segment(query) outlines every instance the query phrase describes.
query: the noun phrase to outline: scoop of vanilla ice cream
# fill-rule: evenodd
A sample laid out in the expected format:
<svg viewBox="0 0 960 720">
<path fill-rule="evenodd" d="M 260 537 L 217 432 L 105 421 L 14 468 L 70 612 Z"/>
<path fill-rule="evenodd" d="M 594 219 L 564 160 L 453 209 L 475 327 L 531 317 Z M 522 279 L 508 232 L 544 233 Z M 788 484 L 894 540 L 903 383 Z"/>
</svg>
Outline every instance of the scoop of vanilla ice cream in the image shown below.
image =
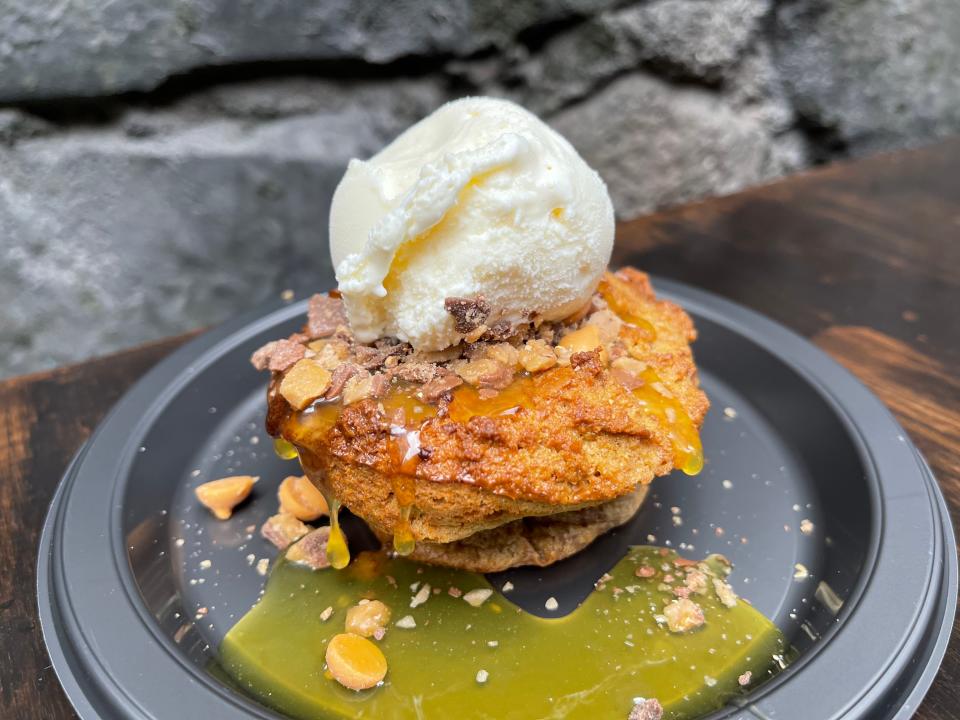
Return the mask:
<svg viewBox="0 0 960 720">
<path fill-rule="evenodd" d="M 441 350 L 462 340 L 444 306 L 445 298 L 483 296 L 492 308 L 491 320 L 528 321 L 534 312 L 547 321 L 567 317 L 590 298 L 610 258 L 614 233 L 614 211 L 604 183 L 564 138 L 523 108 L 504 100 L 476 97 L 450 102 L 407 130 L 369 161 L 352 160 L 333 197 L 330 219 L 331 255 L 351 327 L 359 340 L 369 342 L 383 336 L 395 336 L 422 351 Z"/>
</svg>

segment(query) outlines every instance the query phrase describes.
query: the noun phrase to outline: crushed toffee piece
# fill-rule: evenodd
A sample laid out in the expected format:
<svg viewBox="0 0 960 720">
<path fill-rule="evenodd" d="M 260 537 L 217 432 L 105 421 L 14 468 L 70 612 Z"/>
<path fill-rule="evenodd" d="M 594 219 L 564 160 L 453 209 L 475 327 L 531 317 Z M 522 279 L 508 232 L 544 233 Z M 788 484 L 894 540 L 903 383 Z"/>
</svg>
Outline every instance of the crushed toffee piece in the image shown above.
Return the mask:
<svg viewBox="0 0 960 720">
<path fill-rule="evenodd" d="M 340 326 L 347 326 L 347 319 L 342 300 L 327 295 L 315 294 L 309 299 L 306 332 L 310 339 L 316 339 L 328 337 L 334 334 Z"/>
<path fill-rule="evenodd" d="M 294 542 L 304 536 L 311 531 L 309 527 L 288 513 L 278 513 L 267 520 L 261 528 L 261 535 L 282 551 Z"/>
<path fill-rule="evenodd" d="M 663 709 L 660 703 L 655 699 L 639 699 L 639 702 L 635 703 L 628 717 L 628 720 L 660 720 L 663 716 Z"/>
<path fill-rule="evenodd" d="M 473 298 L 450 297 L 445 299 L 444 304 L 445 309 L 454 319 L 455 328 L 457 332 L 465 335 L 472 332 L 485 323 L 491 311 L 490 305 L 481 294 Z"/>
<path fill-rule="evenodd" d="M 326 547 L 330 534 L 330 526 L 323 526 L 308 533 L 288 548 L 286 560 L 309 567 L 313 570 L 319 570 L 330 566 L 330 562 L 327 556 Z"/>
<path fill-rule="evenodd" d="M 304 345 L 289 339 L 283 339 L 269 342 L 254 352 L 250 360 L 255 369 L 259 371 L 268 370 L 272 372 L 284 372 L 305 356 L 306 349 Z"/>
</svg>

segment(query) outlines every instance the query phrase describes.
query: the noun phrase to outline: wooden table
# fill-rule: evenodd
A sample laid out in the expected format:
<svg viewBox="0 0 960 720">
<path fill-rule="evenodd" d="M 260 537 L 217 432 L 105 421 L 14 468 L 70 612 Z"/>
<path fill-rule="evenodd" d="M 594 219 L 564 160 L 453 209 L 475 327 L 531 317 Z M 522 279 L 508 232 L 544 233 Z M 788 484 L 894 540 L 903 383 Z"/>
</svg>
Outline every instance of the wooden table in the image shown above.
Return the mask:
<svg viewBox="0 0 960 720">
<path fill-rule="evenodd" d="M 712 291 L 759 310 L 808 337 L 859 376 L 889 405 L 928 458 L 951 506 L 955 524 L 960 514 L 960 251 L 960 137 L 928 148 L 819 169 L 743 193 L 669 210 L 619 226 L 614 264 L 626 263 Z M 182 336 L 83 364 L 0 383 L 0 554 L 5 566 L 0 574 L 0 718 L 52 720 L 74 716 L 45 655 L 37 618 L 35 594 L 36 546 L 45 511 L 68 460 L 123 391 L 152 365 L 190 336 Z M 960 710 L 960 625 L 955 625 L 952 642 L 939 677 L 916 716 L 927 720 L 957 718 Z"/>
</svg>

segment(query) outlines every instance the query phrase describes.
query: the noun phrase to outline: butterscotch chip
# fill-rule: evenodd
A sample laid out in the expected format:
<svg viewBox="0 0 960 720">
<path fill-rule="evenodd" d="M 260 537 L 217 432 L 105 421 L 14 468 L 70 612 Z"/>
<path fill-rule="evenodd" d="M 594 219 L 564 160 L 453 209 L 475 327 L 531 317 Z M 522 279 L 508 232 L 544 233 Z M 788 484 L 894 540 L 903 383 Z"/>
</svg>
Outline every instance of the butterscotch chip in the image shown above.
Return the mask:
<svg viewBox="0 0 960 720">
<path fill-rule="evenodd" d="M 279 392 L 295 410 L 301 410 L 325 393 L 331 382 L 331 373 L 312 359 L 303 359 L 296 363 L 285 375 L 280 385 Z"/>
<path fill-rule="evenodd" d="M 702 609 L 698 604 L 686 598 L 680 598 L 669 603 L 664 609 L 663 614 L 666 619 L 670 631 L 680 633 L 689 631 L 701 626 L 705 621 Z"/>
<path fill-rule="evenodd" d="M 232 476 L 203 483 L 195 489 L 195 494 L 200 503 L 209 509 L 219 520 L 225 520 L 230 518 L 235 507 L 248 497 L 254 484 L 260 478 L 252 476 Z"/>
<path fill-rule="evenodd" d="M 349 345 L 345 342 L 335 338 L 330 339 L 315 341 L 308 344 L 308 348 L 315 353 L 313 361 L 328 371 L 332 372 L 349 358 Z"/>
<path fill-rule="evenodd" d="M 335 636 L 329 641 L 325 655 L 327 666 L 336 681 L 345 687 L 357 691 L 372 688 L 382 681 L 387 671 L 387 661 L 380 649 L 370 640 L 352 633 L 343 633 Z"/>
<path fill-rule="evenodd" d="M 349 405 L 371 397 L 373 394 L 373 378 L 368 372 L 366 375 L 356 375 L 350 378 L 345 385 L 341 397 L 343 405 Z"/>
<path fill-rule="evenodd" d="M 559 345 L 568 349 L 573 353 L 588 352 L 593 350 L 601 346 L 601 341 L 599 329 L 596 326 L 587 324 L 579 329 L 566 334 L 561 339 Z"/>
<path fill-rule="evenodd" d="M 362 600 L 359 604 L 347 610 L 345 625 L 346 631 L 364 637 L 375 636 L 378 630 L 384 629 L 391 617 L 391 611 L 383 602 L 376 600 Z"/>
<path fill-rule="evenodd" d="M 557 364 L 557 356 L 554 350 L 548 343 L 541 339 L 534 339 L 527 342 L 518 354 L 519 363 L 525 370 L 532 373 L 539 372 L 549 369 Z"/>
<path fill-rule="evenodd" d="M 327 557 L 326 548 L 330 533 L 330 526 L 323 526 L 308 533 L 293 544 L 287 549 L 286 559 L 291 562 L 307 566 L 314 570 L 319 570 L 329 567 L 330 563 Z"/>
<path fill-rule="evenodd" d="M 278 497 L 281 511 L 292 515 L 299 520 L 309 522 L 329 513 L 327 504 L 323 495 L 306 476 L 289 476 L 281 482 L 278 491 Z"/>
<path fill-rule="evenodd" d="M 281 512 L 269 518 L 261 528 L 261 536 L 268 540 L 281 550 L 285 549 L 292 543 L 304 536 L 310 531 L 309 527 L 290 514 Z"/>
</svg>

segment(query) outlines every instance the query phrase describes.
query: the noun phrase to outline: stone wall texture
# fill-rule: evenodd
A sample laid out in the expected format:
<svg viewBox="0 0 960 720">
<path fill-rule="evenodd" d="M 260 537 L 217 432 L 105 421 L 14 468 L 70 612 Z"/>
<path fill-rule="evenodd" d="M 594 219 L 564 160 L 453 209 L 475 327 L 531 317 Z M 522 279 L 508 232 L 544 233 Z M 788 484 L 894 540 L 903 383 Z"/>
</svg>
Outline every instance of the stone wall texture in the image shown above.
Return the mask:
<svg viewBox="0 0 960 720">
<path fill-rule="evenodd" d="M 564 133 L 606 180 L 622 219 L 690 199 L 734 191 L 820 162 L 908 146 L 960 131 L 960 1 L 946 0 L 393 0 L 8 0 L 0 4 L 0 377 L 47 368 L 222 320 L 292 287 L 307 288 L 330 283 L 326 228 L 329 198 L 349 158 L 369 156 L 404 128 L 448 99 L 468 94 L 492 94 L 518 100 Z"/>
</svg>

